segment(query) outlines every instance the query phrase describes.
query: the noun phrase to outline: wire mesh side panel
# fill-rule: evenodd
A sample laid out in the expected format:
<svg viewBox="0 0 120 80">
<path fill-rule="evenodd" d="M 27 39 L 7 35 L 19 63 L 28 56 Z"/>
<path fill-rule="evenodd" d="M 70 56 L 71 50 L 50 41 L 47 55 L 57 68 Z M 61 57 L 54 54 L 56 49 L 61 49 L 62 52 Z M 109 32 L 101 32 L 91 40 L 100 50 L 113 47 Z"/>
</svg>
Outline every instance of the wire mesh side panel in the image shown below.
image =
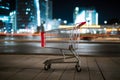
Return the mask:
<svg viewBox="0 0 120 80">
<path fill-rule="evenodd" d="M 71 47 L 75 49 L 78 48 L 79 39 L 80 35 L 79 29 L 77 29 L 77 25 L 76 25 L 71 29 L 67 28 L 63 29 L 57 29 L 46 32 L 46 44 L 48 40 L 49 41 L 55 41 L 59 42 L 63 43 L 61 42 L 67 43 L 62 46 L 65 46 L 65 48 L 70 48 L 68 47 L 73 46 Z M 57 47 L 58 47 L 58 46 L 57 45 Z"/>
<path fill-rule="evenodd" d="M 78 46 L 80 38 L 80 29 L 77 29 L 77 25 L 76 24 L 75 27 L 73 27 L 72 31 L 71 29 L 70 39 L 70 43 L 69 41 L 70 45 L 72 45 L 74 49 L 78 49 Z"/>
</svg>

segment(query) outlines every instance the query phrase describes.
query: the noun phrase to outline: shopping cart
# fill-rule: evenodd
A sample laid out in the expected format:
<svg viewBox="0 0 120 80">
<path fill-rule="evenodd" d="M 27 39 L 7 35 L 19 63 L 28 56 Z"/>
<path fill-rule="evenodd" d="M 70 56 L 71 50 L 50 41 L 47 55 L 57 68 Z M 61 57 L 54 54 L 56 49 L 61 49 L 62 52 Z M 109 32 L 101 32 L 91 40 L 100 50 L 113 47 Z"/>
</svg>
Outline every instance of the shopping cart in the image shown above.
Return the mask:
<svg viewBox="0 0 120 80">
<path fill-rule="evenodd" d="M 80 27 L 86 23 L 87 22 L 83 22 L 79 24 L 74 25 L 76 26 L 75 27 L 69 28 L 55 29 L 57 30 L 48 31 L 47 34 L 49 34 L 53 33 L 57 35 L 57 39 L 60 39 L 58 40 L 63 42 L 63 38 L 65 43 L 66 41 L 67 45 L 66 47 L 61 47 L 59 46 L 55 47 L 57 46 L 52 47 L 48 46 L 45 46 L 45 48 L 52 48 L 60 50 L 60 51 L 63 56 L 63 58 L 49 59 L 44 62 L 44 70 L 48 70 L 50 69 L 52 64 L 67 63 L 75 63 L 75 68 L 77 72 L 80 72 L 81 71 L 81 67 L 80 66 L 81 62 L 80 59 L 79 54 L 76 50 L 78 49 L 78 46 L 80 38 Z M 65 50 L 69 51 L 69 54 L 67 54 L 66 55 Z M 71 61 L 68 60 L 72 58 L 74 58 L 74 59 L 73 61 L 69 60 Z M 53 37 L 49 39 L 53 39 L 56 37 Z M 48 39 L 47 36 L 46 38 Z"/>
</svg>

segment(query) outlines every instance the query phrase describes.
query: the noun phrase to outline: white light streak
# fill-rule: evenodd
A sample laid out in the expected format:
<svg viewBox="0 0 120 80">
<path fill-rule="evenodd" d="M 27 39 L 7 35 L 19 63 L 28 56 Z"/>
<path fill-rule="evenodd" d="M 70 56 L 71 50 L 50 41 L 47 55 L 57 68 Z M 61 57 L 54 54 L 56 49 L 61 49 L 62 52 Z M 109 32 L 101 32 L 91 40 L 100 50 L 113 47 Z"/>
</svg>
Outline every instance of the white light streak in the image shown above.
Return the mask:
<svg viewBox="0 0 120 80">
<path fill-rule="evenodd" d="M 37 24 L 39 27 L 41 22 L 40 17 L 40 9 L 39 0 L 35 0 L 36 5 L 37 9 Z"/>
</svg>

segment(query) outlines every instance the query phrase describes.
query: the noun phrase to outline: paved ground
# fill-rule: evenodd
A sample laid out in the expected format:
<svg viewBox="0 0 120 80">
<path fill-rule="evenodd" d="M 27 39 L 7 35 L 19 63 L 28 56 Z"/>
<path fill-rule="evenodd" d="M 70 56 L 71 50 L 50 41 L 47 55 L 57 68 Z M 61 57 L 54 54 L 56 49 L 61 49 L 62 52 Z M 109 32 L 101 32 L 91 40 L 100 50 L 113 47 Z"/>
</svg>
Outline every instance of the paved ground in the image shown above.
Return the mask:
<svg viewBox="0 0 120 80">
<path fill-rule="evenodd" d="M 43 62 L 48 59 L 61 57 L 63 56 L 45 55 L 13 55 L 15 54 L 9 55 L 2 55 L 4 54 L 0 55 L 0 80 L 120 80 L 120 57 L 81 57 L 81 66 L 82 70 L 81 72 L 77 72 L 75 69 L 75 64 L 67 64 L 69 63 L 63 64 L 53 64 L 51 69 L 47 71 L 46 72 L 43 68 L 44 66 Z"/>
</svg>

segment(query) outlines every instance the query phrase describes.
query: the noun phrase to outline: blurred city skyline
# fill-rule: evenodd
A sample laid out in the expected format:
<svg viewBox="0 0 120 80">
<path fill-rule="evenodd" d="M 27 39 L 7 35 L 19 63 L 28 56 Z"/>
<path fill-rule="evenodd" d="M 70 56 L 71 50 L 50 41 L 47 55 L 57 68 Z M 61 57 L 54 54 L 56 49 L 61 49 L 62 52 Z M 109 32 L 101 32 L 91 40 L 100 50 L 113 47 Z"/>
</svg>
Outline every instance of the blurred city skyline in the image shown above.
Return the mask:
<svg viewBox="0 0 120 80">
<path fill-rule="evenodd" d="M 86 7 L 86 8 L 90 7 L 94 7 L 97 11 L 99 14 L 99 24 L 104 24 L 105 19 L 106 20 L 109 20 L 113 18 L 117 18 L 120 19 L 120 15 L 119 15 L 120 13 L 119 4 L 118 0 L 106 0 L 102 1 L 98 0 L 88 0 L 90 1 L 86 0 L 51 0 L 53 3 L 53 19 L 57 18 L 56 19 L 60 18 L 64 20 L 66 20 L 70 23 L 74 22 L 73 21 L 73 12 L 76 6 L 77 7 Z M 10 0 L 11 4 L 11 10 L 14 10 L 15 8 L 15 0 Z"/>
</svg>

